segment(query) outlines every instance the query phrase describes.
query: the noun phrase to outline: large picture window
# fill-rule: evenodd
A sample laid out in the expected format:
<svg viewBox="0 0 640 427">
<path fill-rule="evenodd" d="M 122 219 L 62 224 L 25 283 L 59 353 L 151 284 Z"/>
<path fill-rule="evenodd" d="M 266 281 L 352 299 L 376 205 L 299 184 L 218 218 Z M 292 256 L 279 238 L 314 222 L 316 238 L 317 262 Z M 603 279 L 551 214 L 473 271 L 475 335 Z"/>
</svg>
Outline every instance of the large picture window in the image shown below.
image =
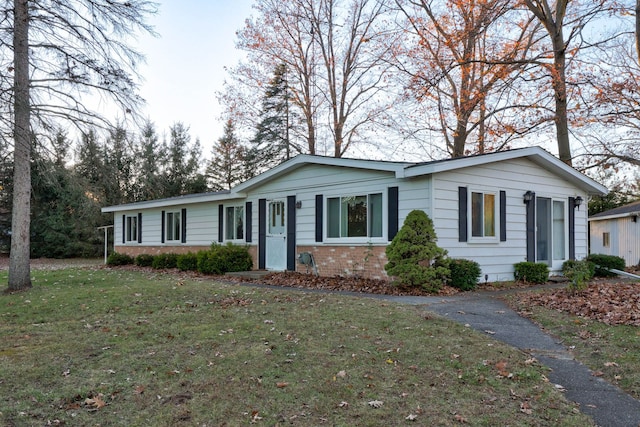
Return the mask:
<svg viewBox="0 0 640 427">
<path fill-rule="evenodd" d="M 240 206 L 234 206 L 232 207 L 226 207 L 225 230 L 225 240 L 240 240 L 244 238 L 244 207 Z"/>
<path fill-rule="evenodd" d="M 327 237 L 331 238 L 350 237 L 382 237 L 383 221 L 382 215 L 383 211 L 381 193 L 373 194 L 349 196 L 327 198 Z"/>
<path fill-rule="evenodd" d="M 166 212 L 166 241 L 180 241 L 181 237 L 181 214 L 180 210 L 175 212 Z"/>
<path fill-rule="evenodd" d="M 496 197 L 494 193 L 471 192 L 471 221 L 472 237 L 496 237 Z"/>
<path fill-rule="evenodd" d="M 138 225 L 138 219 L 137 215 L 135 216 L 126 216 L 126 242 L 138 242 L 138 232 L 139 234 Z"/>
</svg>

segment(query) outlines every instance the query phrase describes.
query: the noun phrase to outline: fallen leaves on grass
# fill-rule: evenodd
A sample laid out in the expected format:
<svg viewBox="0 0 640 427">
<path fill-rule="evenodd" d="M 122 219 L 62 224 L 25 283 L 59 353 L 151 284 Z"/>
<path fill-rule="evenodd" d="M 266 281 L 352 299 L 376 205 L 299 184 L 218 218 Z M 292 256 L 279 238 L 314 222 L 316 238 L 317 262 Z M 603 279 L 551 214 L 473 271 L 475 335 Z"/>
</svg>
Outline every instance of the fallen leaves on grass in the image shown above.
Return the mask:
<svg viewBox="0 0 640 427">
<path fill-rule="evenodd" d="M 573 292 L 567 289 L 558 289 L 541 292 L 528 292 L 517 295 L 518 304 L 524 307 L 535 305 L 544 307 L 599 321 L 609 325 L 627 325 L 640 326 L 640 285 L 631 283 L 604 281 L 591 283 L 588 288 L 579 292 Z"/>
</svg>

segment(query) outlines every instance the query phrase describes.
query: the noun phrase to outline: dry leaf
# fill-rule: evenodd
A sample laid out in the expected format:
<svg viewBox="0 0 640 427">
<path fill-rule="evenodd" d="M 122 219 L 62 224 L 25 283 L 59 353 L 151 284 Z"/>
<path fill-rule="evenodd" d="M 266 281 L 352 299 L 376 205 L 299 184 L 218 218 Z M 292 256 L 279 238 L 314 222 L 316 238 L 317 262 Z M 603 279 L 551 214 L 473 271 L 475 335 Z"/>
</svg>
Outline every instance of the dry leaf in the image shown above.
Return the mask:
<svg viewBox="0 0 640 427">
<path fill-rule="evenodd" d="M 276 385 L 278 388 L 284 388 L 288 386 L 290 384 L 287 382 L 280 382 L 276 383 Z"/>
<path fill-rule="evenodd" d="M 532 410 L 528 402 L 522 402 L 520 405 L 520 411 L 525 414 L 530 415 L 532 414 Z"/>
<path fill-rule="evenodd" d="M 455 420 L 463 424 L 465 424 L 469 421 L 467 419 L 462 416 L 458 414 L 457 413 L 454 417 Z"/>
<path fill-rule="evenodd" d="M 346 371 L 342 370 L 340 371 L 335 375 L 340 378 L 345 378 L 346 376 Z"/>
<path fill-rule="evenodd" d="M 415 421 L 418 417 L 417 415 L 413 414 L 409 414 L 405 419 L 409 421 Z"/>
<path fill-rule="evenodd" d="M 378 400 L 368 401 L 368 405 L 374 408 L 380 408 L 383 406 L 384 402 Z"/>
</svg>

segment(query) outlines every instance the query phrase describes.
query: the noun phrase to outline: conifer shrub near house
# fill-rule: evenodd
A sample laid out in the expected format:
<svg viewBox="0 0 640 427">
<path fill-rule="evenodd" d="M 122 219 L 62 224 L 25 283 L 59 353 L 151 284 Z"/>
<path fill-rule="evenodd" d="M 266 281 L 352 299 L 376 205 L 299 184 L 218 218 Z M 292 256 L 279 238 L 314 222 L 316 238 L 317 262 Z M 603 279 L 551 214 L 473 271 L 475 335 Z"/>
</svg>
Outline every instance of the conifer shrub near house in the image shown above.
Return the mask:
<svg viewBox="0 0 640 427">
<path fill-rule="evenodd" d="M 225 245 L 212 244 L 211 250 L 199 252 L 197 256 L 197 265 L 198 271 L 204 274 L 223 274 L 228 272 L 245 271 L 251 270 L 254 261 L 249 253 L 248 247 L 229 243 Z"/>
<path fill-rule="evenodd" d="M 549 276 L 549 270 L 548 265 L 544 263 L 525 262 L 521 262 L 514 265 L 515 269 L 514 275 L 516 280 L 531 283 L 538 284 L 547 283 Z"/>
<path fill-rule="evenodd" d="M 152 263 L 152 267 L 155 269 L 168 269 L 177 268 L 177 261 L 178 255 L 174 253 L 165 253 L 159 254 L 154 256 Z"/>
<path fill-rule="evenodd" d="M 595 264 L 595 276 L 600 277 L 613 277 L 618 274 L 608 271 L 608 269 L 615 269 L 623 271 L 626 265 L 624 258 L 618 256 L 601 254 L 591 254 L 585 259 Z"/>
<path fill-rule="evenodd" d="M 177 268 L 183 271 L 197 271 L 198 267 L 198 255 L 195 253 L 189 252 L 187 253 L 178 255 L 177 260 Z"/>
<path fill-rule="evenodd" d="M 563 263 L 562 268 L 563 275 L 570 281 L 569 285 L 569 289 L 573 291 L 580 291 L 587 288 L 587 282 L 594 277 L 595 271 L 595 264 L 586 260 L 568 260 Z"/>
<path fill-rule="evenodd" d="M 437 246 L 437 239 L 432 222 L 426 213 L 420 210 L 413 210 L 407 216 L 403 225 L 386 249 L 386 254 L 388 262 L 385 266 L 386 273 L 393 278 L 396 285 L 412 287 L 420 287 L 429 292 L 436 292 L 447 282 L 450 272 L 444 261 L 447 251 Z"/>
<path fill-rule="evenodd" d="M 114 266 L 130 265 L 134 263 L 134 258 L 126 254 L 114 252 L 108 256 L 107 261 L 107 265 Z"/>
<path fill-rule="evenodd" d="M 450 259 L 448 262 L 448 267 L 450 271 L 450 276 L 449 285 L 463 291 L 467 291 L 475 289 L 481 274 L 481 269 L 479 264 L 473 260 L 463 259 Z"/>
<path fill-rule="evenodd" d="M 135 265 L 142 267 L 151 267 L 153 262 L 154 256 L 150 254 L 141 254 L 137 256 L 136 256 L 134 261 Z"/>
</svg>

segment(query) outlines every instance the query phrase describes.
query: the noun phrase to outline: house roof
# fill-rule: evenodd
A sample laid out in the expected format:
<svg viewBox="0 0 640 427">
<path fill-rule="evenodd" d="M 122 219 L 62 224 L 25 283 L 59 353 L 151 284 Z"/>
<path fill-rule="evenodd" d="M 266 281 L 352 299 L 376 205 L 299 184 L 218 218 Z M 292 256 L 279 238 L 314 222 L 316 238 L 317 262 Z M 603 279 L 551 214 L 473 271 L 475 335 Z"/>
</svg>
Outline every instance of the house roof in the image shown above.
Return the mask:
<svg viewBox="0 0 640 427">
<path fill-rule="evenodd" d="M 265 183 L 291 172 L 306 165 L 318 165 L 373 170 L 393 173 L 398 179 L 415 177 L 520 158 L 526 158 L 547 170 L 561 177 L 591 195 L 598 195 L 605 194 L 609 191 L 602 185 L 564 163 L 540 147 L 529 147 L 520 149 L 449 159 L 417 163 L 341 158 L 301 154 L 265 172 L 238 185 L 229 191 L 213 193 L 205 193 L 106 207 L 101 210 L 105 212 L 113 212 L 144 208 L 152 208 L 182 204 L 187 204 L 243 198 L 246 192 Z"/>
<path fill-rule="evenodd" d="M 601 220 L 618 218 L 632 216 L 640 216 L 640 200 L 612 209 L 593 215 L 589 219 L 589 221 L 594 220 Z"/>
<path fill-rule="evenodd" d="M 232 199 L 237 196 L 232 196 L 229 190 L 224 191 L 200 193 L 178 196 L 167 198 L 144 201 L 105 207 L 101 210 L 103 213 L 125 211 L 134 209 L 155 208 L 175 205 L 180 204 L 187 204 L 202 203 L 212 201 L 225 200 Z"/>
</svg>

